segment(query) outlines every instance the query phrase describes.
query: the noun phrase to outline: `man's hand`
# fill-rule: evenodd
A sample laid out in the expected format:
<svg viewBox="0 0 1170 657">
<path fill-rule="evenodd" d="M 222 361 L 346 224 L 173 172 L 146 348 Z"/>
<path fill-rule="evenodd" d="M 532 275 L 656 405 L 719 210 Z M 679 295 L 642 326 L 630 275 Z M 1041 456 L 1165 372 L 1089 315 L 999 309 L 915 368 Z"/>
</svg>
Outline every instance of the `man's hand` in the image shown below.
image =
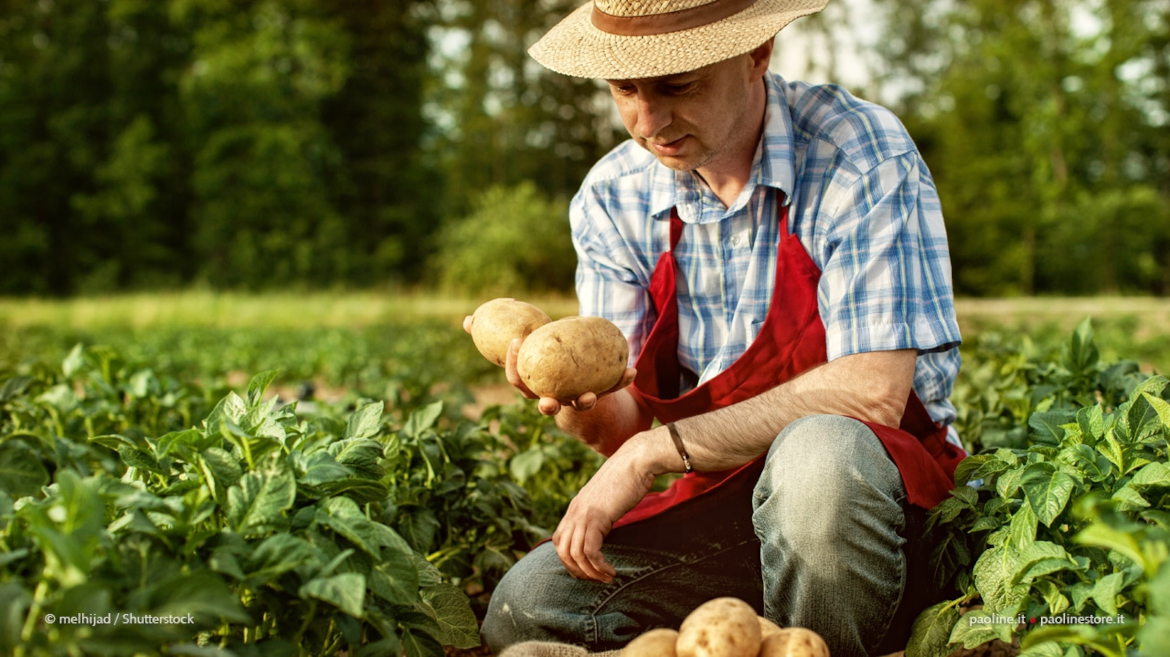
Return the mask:
<svg viewBox="0 0 1170 657">
<path fill-rule="evenodd" d="M 636 370 L 632 368 L 627 368 L 622 377 L 613 387 L 598 394 L 588 391 L 575 400 L 561 400 L 551 397 L 540 397 L 531 391 L 523 382 L 517 370 L 518 355 L 522 340 L 517 338 L 510 343 L 506 359 L 505 369 L 508 382 L 516 388 L 528 399 L 539 399 L 538 410 L 545 415 L 557 415 L 563 406 L 569 406 L 578 411 L 587 411 L 593 408 L 599 398 L 615 392 L 624 388 L 632 383 L 636 374 Z M 464 330 L 470 334 L 472 316 L 467 316 L 463 323 Z"/>
<path fill-rule="evenodd" d="M 655 477 L 653 473 L 637 465 L 636 451 L 632 446 L 627 449 L 620 449 L 606 461 L 572 501 L 552 537 L 559 558 L 573 577 L 609 583 L 617 572 L 607 561 L 601 551 L 603 541 L 616 521 L 643 499 L 652 487 Z"/>
</svg>

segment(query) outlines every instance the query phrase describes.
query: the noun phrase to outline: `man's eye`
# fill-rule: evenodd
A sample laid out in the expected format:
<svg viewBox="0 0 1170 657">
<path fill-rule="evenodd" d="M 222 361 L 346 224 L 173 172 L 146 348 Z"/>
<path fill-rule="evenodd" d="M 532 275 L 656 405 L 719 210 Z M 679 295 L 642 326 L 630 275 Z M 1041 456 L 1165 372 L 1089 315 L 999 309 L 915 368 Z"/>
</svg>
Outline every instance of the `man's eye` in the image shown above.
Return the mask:
<svg viewBox="0 0 1170 657">
<path fill-rule="evenodd" d="M 666 91 L 671 94 L 680 94 L 688 92 L 693 87 L 692 83 L 681 83 L 679 84 L 674 84 L 666 85 Z"/>
</svg>

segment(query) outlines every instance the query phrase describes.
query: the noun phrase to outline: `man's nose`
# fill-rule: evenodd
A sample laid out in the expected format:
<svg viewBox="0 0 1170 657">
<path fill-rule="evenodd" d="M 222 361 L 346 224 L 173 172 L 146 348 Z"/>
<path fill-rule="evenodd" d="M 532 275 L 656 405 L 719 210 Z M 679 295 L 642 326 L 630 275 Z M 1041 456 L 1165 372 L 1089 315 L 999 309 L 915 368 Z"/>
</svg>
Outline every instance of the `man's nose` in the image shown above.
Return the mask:
<svg viewBox="0 0 1170 657">
<path fill-rule="evenodd" d="M 652 139 L 671 123 L 671 115 L 668 104 L 659 99 L 652 96 L 639 94 L 636 100 L 637 119 L 636 128 L 639 136 L 645 139 Z"/>
</svg>

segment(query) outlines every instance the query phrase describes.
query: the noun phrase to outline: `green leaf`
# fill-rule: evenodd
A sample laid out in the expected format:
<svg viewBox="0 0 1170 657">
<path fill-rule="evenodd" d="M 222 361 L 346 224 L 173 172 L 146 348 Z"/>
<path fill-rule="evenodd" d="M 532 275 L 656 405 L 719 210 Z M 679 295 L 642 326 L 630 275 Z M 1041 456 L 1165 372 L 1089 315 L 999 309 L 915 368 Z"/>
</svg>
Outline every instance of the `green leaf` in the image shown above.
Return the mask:
<svg viewBox="0 0 1170 657">
<path fill-rule="evenodd" d="M 237 484 L 243 476 L 243 470 L 240 464 L 231 454 L 224 450 L 216 447 L 211 447 L 204 450 L 200 455 L 198 461 L 210 490 L 215 494 L 217 500 L 221 500 L 224 491 Z"/>
<path fill-rule="evenodd" d="M 32 594 L 23 587 L 22 583 L 14 581 L 0 584 L 0 654 L 13 655 L 19 639 L 26 611 L 32 600 Z"/>
<path fill-rule="evenodd" d="M 1027 467 L 1021 479 L 1021 484 L 1029 502 L 1039 521 L 1050 527 L 1052 523 L 1063 510 L 1076 486 L 1075 480 L 1049 463 L 1037 463 Z"/>
<path fill-rule="evenodd" d="M 373 401 L 358 407 L 348 418 L 344 436 L 347 439 L 357 438 L 361 439 L 370 438 L 378 434 L 381 429 L 381 419 L 384 409 L 384 401 Z"/>
<path fill-rule="evenodd" d="M 279 527 L 283 518 L 283 512 L 291 507 L 295 499 L 296 485 L 291 473 L 285 469 L 279 469 L 275 471 L 257 471 L 249 472 L 241 478 L 239 484 L 228 489 L 226 510 L 229 524 L 237 532 L 247 536 L 261 534 Z"/>
<path fill-rule="evenodd" d="M 281 370 L 275 369 L 262 372 L 254 376 L 249 383 L 247 393 L 247 407 L 251 408 L 259 404 L 265 391 L 278 375 Z"/>
<path fill-rule="evenodd" d="M 1159 462 L 1153 462 L 1141 468 L 1135 473 L 1129 485 L 1141 487 L 1170 487 L 1170 470 L 1165 463 Z"/>
<path fill-rule="evenodd" d="M 292 453 L 292 460 L 299 484 L 307 486 L 316 486 L 344 479 L 353 475 L 353 470 L 338 463 L 334 457 L 326 451 L 322 450 L 314 453 L 307 457 L 298 452 Z"/>
<path fill-rule="evenodd" d="M 156 456 L 161 459 L 177 449 L 186 448 L 196 451 L 209 447 L 214 443 L 215 438 L 207 438 L 201 431 L 194 429 L 185 430 L 167 433 L 158 439 L 154 449 Z"/>
<path fill-rule="evenodd" d="M 463 649 L 477 647 L 481 644 L 476 617 L 471 608 L 468 596 L 457 587 L 449 583 L 442 583 L 426 589 L 422 592 L 423 602 L 440 627 L 440 634 L 436 637 L 441 643 Z"/>
<path fill-rule="evenodd" d="M 402 433 L 411 437 L 418 437 L 426 430 L 434 426 L 441 415 L 443 407 L 442 401 L 432 403 L 411 413 L 402 429 Z"/>
<path fill-rule="evenodd" d="M 1053 411 L 1033 413 L 1029 418 L 1028 425 L 1033 431 L 1033 438 L 1041 444 L 1060 445 L 1066 434 L 1063 425 L 1076 421 L 1077 413 L 1066 408 Z"/>
<path fill-rule="evenodd" d="M 62 363 L 62 372 L 66 378 L 71 378 L 80 371 L 85 364 L 83 345 L 78 342 L 71 350 Z"/>
<path fill-rule="evenodd" d="M 961 643 L 967 650 L 997 639 L 1011 644 L 1014 627 L 1019 623 L 1013 622 L 1018 617 L 1012 617 L 1011 621 L 984 610 L 973 610 L 964 614 L 955 625 L 949 639 L 950 644 Z"/>
<path fill-rule="evenodd" d="M 419 576 L 415 565 L 409 554 L 388 553 L 386 558 L 371 569 L 368 582 L 371 592 L 389 603 L 407 606 L 411 606 L 419 600 Z"/>
<path fill-rule="evenodd" d="M 425 554 L 429 552 L 435 536 L 440 526 L 439 521 L 432 511 L 426 507 L 410 506 L 404 506 L 399 510 L 403 517 L 397 525 L 399 533 L 406 539 L 413 549 Z"/>
<path fill-rule="evenodd" d="M 304 539 L 285 533 L 278 533 L 267 538 L 253 550 L 245 562 L 246 573 L 250 585 L 254 587 L 265 584 L 302 565 L 314 562 L 317 556 L 312 546 Z"/>
<path fill-rule="evenodd" d="M 1170 431 L 1170 403 L 1147 392 L 1143 392 L 1143 397 L 1156 412 L 1163 426 L 1164 431 Z"/>
<path fill-rule="evenodd" d="M 1086 440 L 1091 437 L 1098 439 L 1103 437 L 1105 429 L 1103 411 L 1101 405 L 1096 405 L 1082 408 L 1076 413 L 1076 420 L 1081 430 L 1083 436 Z"/>
<path fill-rule="evenodd" d="M 0 489 L 15 498 L 36 495 L 50 480 L 49 474 L 41 460 L 32 450 L 22 443 L 14 442 L 0 443 Z"/>
<path fill-rule="evenodd" d="M 508 464 L 509 470 L 512 476 L 519 484 L 523 485 L 526 481 L 540 470 L 544 463 L 544 454 L 541 445 L 537 444 L 512 458 Z"/>
<path fill-rule="evenodd" d="M 1116 598 L 1121 592 L 1125 585 L 1125 573 L 1120 572 L 1104 576 L 1097 580 L 1090 592 L 1090 596 L 1104 612 L 1110 615 L 1114 615 L 1118 613 Z"/>
<path fill-rule="evenodd" d="M 1073 541 L 1080 544 L 1101 547 L 1114 550 L 1138 564 L 1147 565 L 1136 537 L 1132 534 L 1114 529 L 1102 523 L 1098 522 L 1088 526 L 1073 537 Z"/>
<path fill-rule="evenodd" d="M 906 657 L 947 657 L 951 652 L 948 648 L 950 636 L 961 616 L 956 607 L 959 600 L 937 603 L 923 611 L 914 622 L 906 651 Z"/>
<path fill-rule="evenodd" d="M 406 657 L 444 657 L 446 653 L 441 643 L 428 634 L 414 630 L 409 630 L 403 633 L 402 640 L 402 645 L 405 651 Z"/>
<path fill-rule="evenodd" d="M 345 573 L 327 577 L 314 579 L 301 586 L 298 592 L 303 599 L 314 598 L 329 603 L 345 613 L 356 618 L 362 618 L 364 611 L 364 602 L 366 587 L 366 579 L 363 575 L 355 573 Z"/>
<path fill-rule="evenodd" d="M 1023 504 L 1013 515 L 1009 525 L 1008 546 L 1018 549 L 1022 549 L 1036 541 L 1038 525 L 1038 520 L 1030 504 Z"/>
<path fill-rule="evenodd" d="M 115 451 L 119 451 L 124 448 L 137 448 L 137 444 L 128 437 L 116 434 L 107 434 L 90 438 L 88 442 L 99 444 Z"/>
<path fill-rule="evenodd" d="M 1014 498 L 1016 493 L 1019 489 L 1022 478 L 1026 468 L 1020 467 L 1008 471 L 999 477 L 996 483 L 996 489 L 998 494 L 1001 498 L 1008 499 Z"/>
<path fill-rule="evenodd" d="M 1151 505 L 1146 501 L 1141 494 L 1130 485 L 1126 485 L 1114 492 L 1110 499 L 1116 500 L 1122 503 L 1119 509 L 1125 511 L 1141 508 L 1146 508 Z"/>
<path fill-rule="evenodd" d="M 364 552 L 376 558 L 380 558 L 380 546 L 379 535 L 374 522 L 367 518 L 354 501 L 347 497 L 336 497 L 319 502 L 316 518 L 318 522 L 330 528 L 353 543 Z"/>
<path fill-rule="evenodd" d="M 152 600 L 155 613 L 159 615 L 184 615 L 188 613 L 194 614 L 201 624 L 212 625 L 225 621 L 249 624 L 253 622 L 242 606 L 239 599 L 218 575 L 208 570 L 201 570 L 191 573 L 177 575 L 159 582 L 154 589 L 155 594 Z"/>
<path fill-rule="evenodd" d="M 136 448 L 122 448 L 119 452 L 121 459 L 127 466 L 156 473 L 166 475 L 166 471 L 162 468 L 154 456 L 147 452 Z"/>
<path fill-rule="evenodd" d="M 1035 644 L 1020 652 L 1018 657 L 1069 657 L 1063 650 L 1061 644 L 1054 641 L 1046 641 L 1041 643 Z"/>
<path fill-rule="evenodd" d="M 385 474 L 384 468 L 380 465 L 383 449 L 382 444 L 367 438 L 353 438 L 332 443 L 327 450 L 334 458 L 337 463 L 351 469 L 357 477 L 374 480 L 380 480 Z"/>
</svg>

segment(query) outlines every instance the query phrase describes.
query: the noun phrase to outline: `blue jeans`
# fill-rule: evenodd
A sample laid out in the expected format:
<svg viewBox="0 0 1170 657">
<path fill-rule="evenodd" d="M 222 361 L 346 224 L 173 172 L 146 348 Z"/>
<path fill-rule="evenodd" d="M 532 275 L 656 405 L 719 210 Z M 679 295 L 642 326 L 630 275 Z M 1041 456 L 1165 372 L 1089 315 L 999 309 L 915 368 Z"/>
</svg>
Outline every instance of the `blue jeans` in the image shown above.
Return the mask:
<svg viewBox="0 0 1170 657">
<path fill-rule="evenodd" d="M 862 422 L 838 416 L 809 416 L 791 424 L 775 439 L 750 499 L 713 492 L 647 520 L 612 530 L 602 549 L 618 573 L 611 584 L 572 579 L 549 543 L 542 544 L 519 561 L 506 575 L 493 593 L 481 631 L 493 653 L 523 640 L 549 640 L 585 646 L 592 651 L 616 649 L 656 626 L 677 628 L 689 612 L 712 597 L 740 597 L 782 627 L 806 627 L 822 635 L 835 657 L 882 654 L 903 648 L 913 617 L 930 602 L 925 568 L 929 551 L 921 537 L 924 512 L 908 505 L 900 475 L 876 436 Z"/>
</svg>

